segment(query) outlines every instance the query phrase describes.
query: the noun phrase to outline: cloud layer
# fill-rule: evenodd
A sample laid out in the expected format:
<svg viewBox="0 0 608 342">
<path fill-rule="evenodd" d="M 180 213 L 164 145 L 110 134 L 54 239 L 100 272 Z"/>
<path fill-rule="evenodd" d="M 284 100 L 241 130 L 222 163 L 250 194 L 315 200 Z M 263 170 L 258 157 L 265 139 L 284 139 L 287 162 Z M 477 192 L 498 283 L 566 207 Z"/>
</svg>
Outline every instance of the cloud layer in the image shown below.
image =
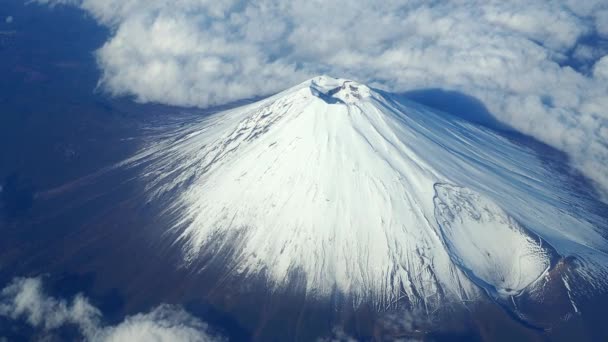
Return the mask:
<svg viewBox="0 0 608 342">
<path fill-rule="evenodd" d="M 320 73 L 349 78 L 394 91 L 434 88 L 460 91 L 480 99 L 499 120 L 568 153 L 576 166 L 597 182 L 604 190 L 608 189 L 608 97 L 608 3 L 604 0 L 566 0 L 539 2 L 470 0 L 454 1 L 318 1 L 292 2 L 264 0 L 254 2 L 193 0 L 37 0 L 48 5 L 67 4 L 79 6 L 114 32 L 96 54 L 103 74 L 100 84 L 112 94 L 133 94 L 141 101 L 152 101 L 178 105 L 207 106 L 278 91 Z"/>
<path fill-rule="evenodd" d="M 101 312 L 96 308 L 82 295 L 78 295 L 70 301 L 51 297 L 43 292 L 41 278 L 17 278 L 0 292 L 0 317 L 16 320 L 24 320 L 34 328 L 46 332 L 51 332 L 56 329 L 69 325 L 77 327 L 85 340 L 94 342 L 149 341 L 221 341 L 222 339 L 210 333 L 206 324 L 193 317 L 180 308 L 167 305 L 161 305 L 148 313 L 131 316 L 116 326 L 103 326 Z"/>
</svg>

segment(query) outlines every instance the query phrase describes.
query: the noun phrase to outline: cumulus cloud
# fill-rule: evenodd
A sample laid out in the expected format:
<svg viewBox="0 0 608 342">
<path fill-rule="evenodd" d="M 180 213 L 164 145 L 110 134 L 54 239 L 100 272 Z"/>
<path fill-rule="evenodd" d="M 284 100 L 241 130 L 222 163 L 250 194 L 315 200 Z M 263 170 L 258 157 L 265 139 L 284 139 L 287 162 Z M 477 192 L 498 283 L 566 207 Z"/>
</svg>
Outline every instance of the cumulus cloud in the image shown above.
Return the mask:
<svg viewBox="0 0 608 342">
<path fill-rule="evenodd" d="M 594 65 L 593 72 L 594 77 L 606 80 L 608 83 L 608 55 L 602 58 Z"/>
<path fill-rule="evenodd" d="M 605 62 L 608 51 L 608 3 L 604 0 L 563 0 L 542 2 L 469 0 L 455 1 L 313 1 L 288 2 L 276 0 L 264 0 L 255 2 L 195 0 L 37 0 L 45 5 L 69 4 L 79 6 L 112 30 L 112 35 L 96 53 L 102 73 L 101 85 L 112 94 L 133 94 L 140 100 L 202 107 L 275 92 L 320 73 L 349 78 L 394 91 L 436 88 L 460 91 L 480 99 L 500 121 L 568 153 L 577 167 L 607 190 L 608 138 L 608 87 Z"/>
<path fill-rule="evenodd" d="M 67 325 L 77 326 L 84 340 L 95 342 L 148 341 L 220 341 L 224 339 L 210 333 L 207 325 L 189 314 L 181 308 L 167 305 L 161 305 L 148 313 L 131 316 L 116 326 L 103 326 L 101 310 L 95 308 L 83 295 L 77 295 L 71 301 L 50 297 L 43 291 L 41 278 L 17 278 L 0 292 L 0 316 L 14 320 L 22 319 L 35 328 L 48 332 Z"/>
</svg>

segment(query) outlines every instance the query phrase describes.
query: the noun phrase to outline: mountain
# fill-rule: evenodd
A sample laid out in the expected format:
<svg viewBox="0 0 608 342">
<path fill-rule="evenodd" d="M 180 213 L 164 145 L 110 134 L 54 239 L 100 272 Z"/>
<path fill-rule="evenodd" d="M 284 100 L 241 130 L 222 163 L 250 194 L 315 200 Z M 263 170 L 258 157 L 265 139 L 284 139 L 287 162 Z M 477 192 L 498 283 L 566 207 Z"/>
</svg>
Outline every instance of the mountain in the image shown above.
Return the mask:
<svg viewBox="0 0 608 342">
<path fill-rule="evenodd" d="M 594 209 L 594 201 L 568 182 L 568 176 L 559 172 L 534 149 L 502 133 L 463 120 L 350 80 L 320 76 L 263 100 L 231 110 L 215 113 L 177 130 L 122 164 L 143 166 L 141 181 L 145 183 L 149 199 L 167 201 L 163 216 L 172 218 L 173 226 L 165 237 L 182 248 L 184 266 L 199 272 L 214 261 L 237 278 L 263 277 L 276 289 L 297 282 L 310 297 L 323 298 L 339 293 L 355 305 L 366 302 L 381 310 L 397 307 L 431 310 L 451 302 L 465 302 L 486 294 L 503 305 L 514 303 L 513 297 L 531 296 L 557 281 L 563 283 L 574 312 L 578 310 L 568 280 L 574 276 L 598 289 L 605 285 L 608 246 L 605 211 Z"/>
</svg>

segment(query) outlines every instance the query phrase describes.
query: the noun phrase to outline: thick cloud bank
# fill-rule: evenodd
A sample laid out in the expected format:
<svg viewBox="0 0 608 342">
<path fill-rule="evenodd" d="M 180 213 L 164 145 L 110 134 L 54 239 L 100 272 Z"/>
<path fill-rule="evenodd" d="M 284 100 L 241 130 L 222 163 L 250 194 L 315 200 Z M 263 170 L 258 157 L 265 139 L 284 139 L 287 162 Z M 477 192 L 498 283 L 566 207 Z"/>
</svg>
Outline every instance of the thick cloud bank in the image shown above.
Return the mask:
<svg viewBox="0 0 608 342">
<path fill-rule="evenodd" d="M 85 297 L 78 295 L 70 301 L 50 297 L 43 292 L 41 278 L 17 278 L 0 292 L 0 317 L 16 320 L 24 320 L 35 329 L 50 333 L 54 330 L 67 325 L 74 326 L 78 328 L 84 340 L 93 342 L 150 341 L 219 341 L 223 340 L 209 333 L 207 325 L 196 319 L 180 308 L 166 305 L 161 305 L 148 313 L 131 316 L 116 326 L 102 326 L 102 316 L 100 311 L 89 303 Z"/>
<path fill-rule="evenodd" d="M 290 1 L 267 0 L 253 2 L 192 0 L 37 0 L 48 5 L 67 4 L 80 6 L 114 33 L 96 53 L 102 72 L 101 85 L 113 94 L 133 94 L 141 101 L 152 101 L 180 105 L 206 106 L 278 91 L 319 73 L 349 78 L 394 91 L 435 88 L 459 91 L 480 99 L 499 120 L 568 153 L 576 166 L 601 185 L 604 190 L 608 189 L 608 83 L 608 4 L 605 0 L 511 1 L 464 0 L 460 1 Z"/>
</svg>

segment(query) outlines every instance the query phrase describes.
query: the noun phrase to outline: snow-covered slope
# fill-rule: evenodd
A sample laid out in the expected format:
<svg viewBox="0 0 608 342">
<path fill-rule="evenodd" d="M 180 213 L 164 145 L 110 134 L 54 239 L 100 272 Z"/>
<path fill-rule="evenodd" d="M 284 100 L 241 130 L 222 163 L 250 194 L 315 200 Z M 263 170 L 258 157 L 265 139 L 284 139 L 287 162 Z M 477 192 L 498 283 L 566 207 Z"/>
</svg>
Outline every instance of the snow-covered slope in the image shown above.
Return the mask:
<svg viewBox="0 0 608 342">
<path fill-rule="evenodd" d="M 300 278 L 309 295 L 325 296 L 338 291 L 358 301 L 368 299 L 383 309 L 405 299 L 410 306 L 434 306 L 451 299 L 456 300 L 474 297 L 481 287 L 499 298 L 520 293 L 536 283 L 562 256 L 577 256 L 589 281 L 599 272 L 608 247 L 604 232 L 606 218 L 587 211 L 581 201 L 532 151 L 494 132 L 348 80 L 320 76 L 255 104 L 211 115 L 196 124 L 180 130 L 127 162 L 146 166 L 144 177 L 151 197 L 168 200 L 166 214 L 177 218 L 171 237 L 183 244 L 185 262 L 195 268 L 200 257 L 227 248 L 234 252 L 225 268 L 237 276 L 265 275 L 276 287 L 284 286 L 295 271 L 306 276 Z"/>
</svg>

